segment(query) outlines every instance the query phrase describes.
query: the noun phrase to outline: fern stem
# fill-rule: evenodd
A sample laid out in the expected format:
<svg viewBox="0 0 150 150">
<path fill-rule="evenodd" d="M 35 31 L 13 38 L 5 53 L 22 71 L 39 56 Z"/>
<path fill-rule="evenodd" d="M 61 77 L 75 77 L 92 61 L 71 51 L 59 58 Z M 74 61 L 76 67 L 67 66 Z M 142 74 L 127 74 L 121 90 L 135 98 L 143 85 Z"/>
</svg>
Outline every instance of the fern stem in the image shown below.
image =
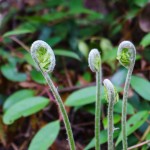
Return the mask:
<svg viewBox="0 0 150 150">
<path fill-rule="evenodd" d="M 100 66 L 100 71 L 97 71 L 96 74 L 96 96 L 95 111 L 95 140 L 96 138 L 95 143 L 95 148 L 96 150 L 100 150 L 100 118 L 101 104 L 101 83 L 102 85 L 101 81 L 102 79 L 101 75 L 102 77 L 101 72 L 101 68 Z"/>
<path fill-rule="evenodd" d="M 114 106 L 115 96 L 113 92 L 111 92 L 111 95 L 109 97 L 108 112 L 108 150 L 113 150 L 114 149 L 113 142 L 113 134 L 114 130 L 113 115 L 113 110 Z"/>
<path fill-rule="evenodd" d="M 68 137 L 69 144 L 70 146 L 70 150 L 74 150 L 76 149 L 75 146 L 73 135 L 70 123 L 68 117 L 67 113 L 64 106 L 60 96 L 57 90 L 52 81 L 47 72 L 43 72 L 42 70 L 42 73 L 48 84 L 57 102 L 61 112 L 63 118 L 67 133 Z"/>
<path fill-rule="evenodd" d="M 132 74 L 135 62 L 132 62 L 132 63 L 128 71 L 125 84 L 123 97 L 122 112 L 122 138 L 123 146 L 123 150 L 127 150 L 128 144 L 127 145 L 127 140 L 126 125 L 126 121 L 127 107 L 127 102 L 129 87 Z"/>
</svg>

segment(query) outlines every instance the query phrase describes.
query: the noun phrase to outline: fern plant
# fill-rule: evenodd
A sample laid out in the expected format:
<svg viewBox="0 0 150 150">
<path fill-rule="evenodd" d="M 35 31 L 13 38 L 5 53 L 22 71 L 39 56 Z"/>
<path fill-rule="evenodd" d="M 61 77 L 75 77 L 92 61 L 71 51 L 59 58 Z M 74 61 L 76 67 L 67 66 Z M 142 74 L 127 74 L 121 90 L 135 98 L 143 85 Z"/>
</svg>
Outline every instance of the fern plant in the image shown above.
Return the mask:
<svg viewBox="0 0 150 150">
<path fill-rule="evenodd" d="M 66 129 L 68 137 L 68 139 L 70 147 L 71 150 L 75 150 L 75 144 L 72 131 L 68 117 L 67 113 L 64 106 L 61 98 L 58 92 L 56 87 L 54 85 L 48 73 L 53 71 L 55 66 L 55 56 L 52 49 L 51 48 L 46 42 L 39 40 L 38 40 L 34 42 L 31 47 L 31 55 L 36 64 L 38 70 L 40 70 L 51 90 L 56 100 L 63 118 L 63 119 Z"/>
<path fill-rule="evenodd" d="M 105 97 L 108 103 L 108 150 L 114 150 L 113 137 L 114 128 L 113 117 L 113 113 L 114 105 L 118 100 L 119 99 L 118 94 L 115 88 L 111 82 L 110 80 L 106 79 L 103 81 L 105 93 Z"/>
<path fill-rule="evenodd" d="M 125 83 L 123 98 L 122 113 L 122 136 L 123 150 L 127 150 L 128 145 L 127 143 L 126 126 L 126 120 L 127 106 L 127 102 L 129 87 L 132 74 L 135 63 L 136 55 L 136 50 L 133 44 L 129 41 L 124 41 L 122 42 L 121 42 L 118 48 L 117 57 L 117 58 L 121 64 L 122 65 L 126 68 L 128 69 L 128 71 Z"/>
<path fill-rule="evenodd" d="M 96 98 L 95 109 L 96 107 L 95 112 L 95 137 L 96 139 L 95 144 L 95 148 L 96 150 L 100 150 L 100 137 L 99 139 L 100 135 L 100 118 L 101 102 L 101 95 L 102 79 L 102 74 L 101 59 L 99 51 L 96 49 L 92 49 L 89 54 L 88 60 L 90 69 L 94 72 L 96 73 Z"/>
</svg>

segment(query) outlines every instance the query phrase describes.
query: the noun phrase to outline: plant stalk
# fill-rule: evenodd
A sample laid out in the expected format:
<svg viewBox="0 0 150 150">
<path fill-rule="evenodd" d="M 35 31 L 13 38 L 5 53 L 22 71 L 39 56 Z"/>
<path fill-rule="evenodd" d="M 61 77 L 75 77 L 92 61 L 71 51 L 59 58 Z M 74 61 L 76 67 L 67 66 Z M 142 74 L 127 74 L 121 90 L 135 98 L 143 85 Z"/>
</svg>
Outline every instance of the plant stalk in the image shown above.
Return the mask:
<svg viewBox="0 0 150 150">
<path fill-rule="evenodd" d="M 136 61 L 132 62 L 130 67 L 129 68 L 126 79 L 124 90 L 123 98 L 122 111 L 122 136 L 123 150 L 127 150 L 128 144 L 127 145 L 127 140 L 126 125 L 126 116 L 127 112 L 126 114 L 127 110 L 127 102 L 129 87 L 132 74 L 135 62 Z"/>
<path fill-rule="evenodd" d="M 108 103 L 109 101 L 108 108 L 108 150 L 113 150 L 114 149 L 113 140 L 114 125 L 113 120 L 113 111 L 115 99 L 115 95 L 114 95 L 113 91 L 110 91 L 110 95 L 108 96 L 109 98 Z"/>
<path fill-rule="evenodd" d="M 62 115 L 64 123 L 66 128 L 66 133 L 67 131 L 68 138 L 70 149 L 71 150 L 75 150 L 76 148 L 75 149 L 75 144 L 72 131 L 68 116 L 64 106 L 61 98 L 58 92 L 51 79 L 47 72 L 43 72 L 41 69 L 41 71 L 49 86 L 57 102 L 60 109 L 60 111 Z"/>
<path fill-rule="evenodd" d="M 100 66 L 100 70 L 96 72 L 96 96 L 95 111 L 95 150 L 100 150 L 100 119 L 101 103 L 101 89 L 102 73 L 101 68 Z"/>
</svg>

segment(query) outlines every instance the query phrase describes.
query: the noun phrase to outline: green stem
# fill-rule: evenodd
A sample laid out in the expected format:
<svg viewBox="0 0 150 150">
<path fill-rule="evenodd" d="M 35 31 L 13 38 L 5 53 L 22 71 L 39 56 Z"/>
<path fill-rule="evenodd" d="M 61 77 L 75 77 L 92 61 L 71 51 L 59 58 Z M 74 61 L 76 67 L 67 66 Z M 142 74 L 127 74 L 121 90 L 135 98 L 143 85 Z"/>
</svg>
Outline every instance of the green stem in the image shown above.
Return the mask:
<svg viewBox="0 0 150 150">
<path fill-rule="evenodd" d="M 102 77 L 101 72 L 101 68 L 100 66 L 100 71 L 97 71 L 96 74 L 96 98 L 95 109 L 96 107 L 95 112 L 95 140 L 96 138 L 95 143 L 95 150 L 100 150 L 100 118 L 101 104 L 101 96 L 100 98 L 101 90 L 101 77 L 102 79 L 101 75 Z"/>
<path fill-rule="evenodd" d="M 132 62 L 130 67 L 129 68 L 126 79 L 124 90 L 123 98 L 122 111 L 122 138 L 123 146 L 123 150 L 127 150 L 128 145 L 127 142 L 126 126 L 126 118 L 127 106 L 127 102 L 129 87 L 132 74 L 135 62 Z"/>
<path fill-rule="evenodd" d="M 114 149 L 113 142 L 113 134 L 114 130 L 113 117 L 113 112 L 115 97 L 115 93 L 113 91 L 109 91 L 109 97 L 108 95 L 109 99 L 108 102 L 109 100 L 108 109 L 108 150 L 113 150 Z"/>
<path fill-rule="evenodd" d="M 41 69 L 41 71 L 49 86 L 57 102 L 60 109 L 60 111 L 62 115 L 66 129 L 68 137 L 69 144 L 70 146 L 70 150 L 74 150 L 76 149 L 75 146 L 73 135 L 72 131 L 68 117 L 67 113 L 64 106 L 60 96 L 57 90 L 48 74 L 49 73 L 43 72 Z"/>
</svg>

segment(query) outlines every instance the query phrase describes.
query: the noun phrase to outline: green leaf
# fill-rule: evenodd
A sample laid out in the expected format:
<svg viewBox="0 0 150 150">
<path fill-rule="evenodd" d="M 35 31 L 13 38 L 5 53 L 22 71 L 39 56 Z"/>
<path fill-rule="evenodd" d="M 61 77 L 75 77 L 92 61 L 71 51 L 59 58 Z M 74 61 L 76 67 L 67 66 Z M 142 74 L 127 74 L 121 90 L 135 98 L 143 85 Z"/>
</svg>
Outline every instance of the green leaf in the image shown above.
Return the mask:
<svg viewBox="0 0 150 150">
<path fill-rule="evenodd" d="M 25 117 L 35 113 L 39 111 L 45 107 L 49 104 L 49 99 L 48 99 L 44 97 L 33 97 L 31 98 L 27 98 L 15 104 L 7 110 L 4 114 L 3 118 L 3 122 L 8 125 L 11 124 L 16 120 L 22 117 Z"/>
<path fill-rule="evenodd" d="M 46 40 L 47 43 L 52 47 L 56 45 L 63 40 L 63 37 L 57 36 L 53 37 L 51 37 L 51 38 Z"/>
<path fill-rule="evenodd" d="M 114 125 L 118 123 L 121 119 L 121 116 L 117 114 L 114 114 L 114 120 L 113 118 L 114 122 Z M 104 128 L 107 129 L 108 125 L 108 118 L 106 117 L 104 118 L 102 119 L 104 120 L 102 120 Z"/>
<path fill-rule="evenodd" d="M 27 78 L 26 74 L 24 73 L 22 73 L 18 72 L 16 67 L 9 64 L 5 65 L 4 64 L 1 68 L 2 73 L 4 76 L 5 77 L 9 80 L 18 82 L 22 82 L 26 80 Z"/>
<path fill-rule="evenodd" d="M 34 95 L 34 91 L 33 90 L 25 89 L 24 90 L 20 90 L 16 92 L 11 95 L 6 99 L 4 104 L 3 107 L 4 111 L 5 111 L 18 102 L 19 102 L 27 98 L 35 96 Z"/>
<path fill-rule="evenodd" d="M 104 53 L 107 51 L 111 51 L 113 48 L 113 46 L 110 40 L 105 38 L 102 38 L 100 42 L 100 47 Z"/>
<path fill-rule="evenodd" d="M 31 73 L 31 78 L 36 82 L 40 84 L 46 84 L 46 81 L 43 76 L 41 72 L 34 70 L 32 70 Z"/>
<path fill-rule="evenodd" d="M 132 76 L 131 81 L 131 85 L 134 90 L 142 97 L 146 100 L 150 101 L 150 82 L 147 80 L 143 78 L 136 76 Z"/>
<path fill-rule="evenodd" d="M 149 115 L 149 112 L 147 111 L 141 111 L 139 112 L 134 115 L 128 120 L 126 125 L 127 131 L 127 136 L 128 136 L 138 129 L 147 119 Z M 122 138 L 122 132 L 121 132 L 116 142 L 116 146 L 121 142 Z"/>
<path fill-rule="evenodd" d="M 107 130 L 104 130 L 100 132 L 100 144 L 103 144 L 107 142 Z M 95 138 L 93 138 L 90 142 L 85 148 L 84 150 L 88 150 L 92 148 L 94 148 L 95 144 Z M 119 132 L 120 131 L 116 130 L 114 132 L 114 138 L 116 138 L 118 136 Z"/>
<path fill-rule="evenodd" d="M 89 48 L 87 44 L 82 40 L 81 39 L 78 43 L 78 48 L 81 54 L 86 58 L 88 58 L 89 50 Z"/>
<path fill-rule="evenodd" d="M 123 68 L 124 69 L 119 69 L 112 77 L 111 79 L 112 83 L 116 86 L 120 86 L 124 84 L 126 77 L 127 73 L 127 69 Z M 118 79 L 119 79 L 119 80 L 118 81 Z"/>
<path fill-rule="evenodd" d="M 150 45 L 150 33 L 149 33 L 145 35 L 142 39 L 140 43 L 140 45 L 143 45 L 141 46 L 146 47 Z"/>
<path fill-rule="evenodd" d="M 122 100 L 119 100 L 114 106 L 114 112 L 121 113 L 122 113 Z M 127 114 L 134 114 L 134 110 L 133 106 L 129 103 L 127 103 Z"/>
<path fill-rule="evenodd" d="M 35 32 L 32 30 L 28 29 L 24 29 L 20 28 L 22 29 L 17 29 L 10 31 L 6 32 L 3 36 L 4 37 L 8 37 L 14 35 L 18 35 L 30 33 Z"/>
<path fill-rule="evenodd" d="M 61 49 L 57 49 L 54 51 L 55 55 L 68 57 L 73 58 L 79 60 L 80 60 L 80 57 L 74 52 L 67 50 Z"/>
<path fill-rule="evenodd" d="M 140 7 L 144 7 L 148 2 L 150 0 L 133 0 L 133 3 Z"/>
<path fill-rule="evenodd" d="M 48 124 L 39 130 L 35 136 L 33 138 L 29 146 L 29 150 L 48 150 L 48 149 L 53 143 L 56 139 L 60 130 L 60 125 L 59 121 L 55 121 L 53 122 L 52 122 Z"/>
<path fill-rule="evenodd" d="M 74 92 L 70 95 L 69 96 L 66 101 L 65 104 L 65 105 L 70 106 L 80 106 L 89 104 L 95 102 L 95 97 L 96 99 L 95 95 L 96 91 L 96 87 L 95 86 L 91 86 L 91 87 L 84 88 L 76 91 Z"/>
</svg>

